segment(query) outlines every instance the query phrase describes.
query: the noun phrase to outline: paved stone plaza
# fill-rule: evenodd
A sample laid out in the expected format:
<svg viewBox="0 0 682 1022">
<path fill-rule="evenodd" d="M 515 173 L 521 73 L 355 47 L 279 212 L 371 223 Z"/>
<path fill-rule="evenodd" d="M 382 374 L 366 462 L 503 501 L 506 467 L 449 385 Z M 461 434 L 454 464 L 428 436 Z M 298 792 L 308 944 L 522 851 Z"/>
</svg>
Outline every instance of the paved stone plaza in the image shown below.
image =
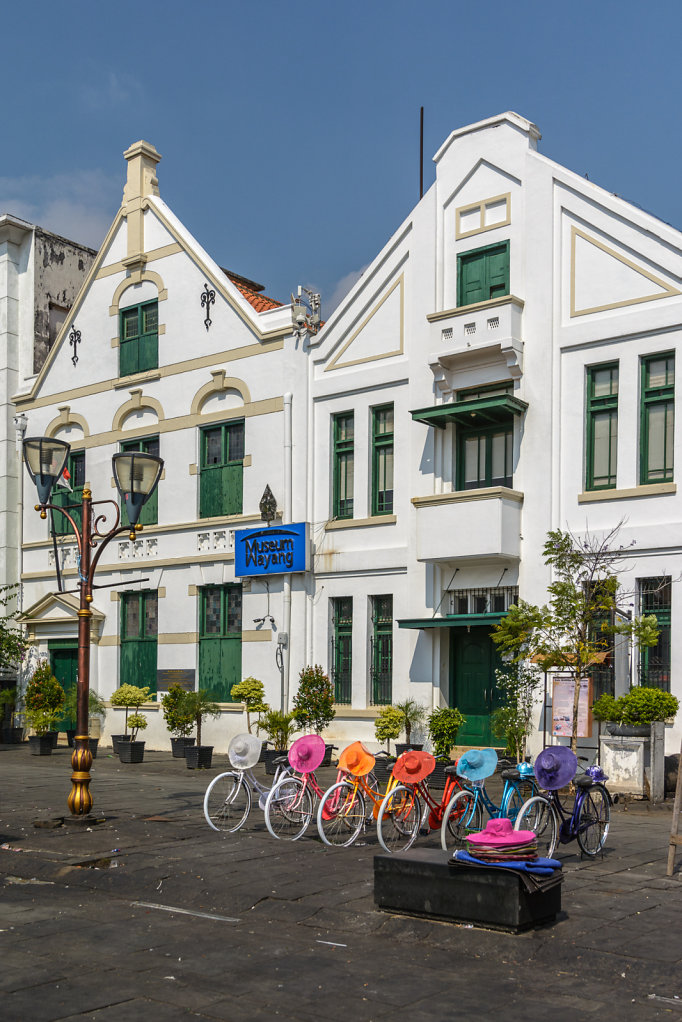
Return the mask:
<svg viewBox="0 0 682 1022">
<path fill-rule="evenodd" d="M 562 915 L 555 924 L 519 936 L 381 913 L 373 907 L 373 857 L 380 848 L 373 833 L 352 849 L 327 849 L 312 835 L 290 845 L 272 840 L 257 810 L 243 832 L 225 838 L 208 829 L 202 815 L 202 797 L 209 780 L 227 764 L 222 756 L 212 771 L 190 771 L 169 753 L 149 753 L 140 766 L 123 766 L 103 748 L 92 770 L 95 807 L 107 820 L 89 831 L 70 824 L 51 829 L 33 826 L 67 814 L 71 752 L 61 747 L 50 757 L 31 757 L 27 747 L 0 746 L 0 877 L 2 1022 L 73 1020 L 169 1022 L 182 1018 L 259 1022 L 266 1019 L 392 1020 L 401 1017 L 417 1022 L 470 1018 L 579 1020 L 612 1017 L 622 1020 L 682 1019 L 682 861 L 674 878 L 665 878 L 671 811 L 633 804 L 615 806 L 604 859 L 581 861 L 577 846 L 569 845 L 560 854 L 566 872 Z"/>
</svg>

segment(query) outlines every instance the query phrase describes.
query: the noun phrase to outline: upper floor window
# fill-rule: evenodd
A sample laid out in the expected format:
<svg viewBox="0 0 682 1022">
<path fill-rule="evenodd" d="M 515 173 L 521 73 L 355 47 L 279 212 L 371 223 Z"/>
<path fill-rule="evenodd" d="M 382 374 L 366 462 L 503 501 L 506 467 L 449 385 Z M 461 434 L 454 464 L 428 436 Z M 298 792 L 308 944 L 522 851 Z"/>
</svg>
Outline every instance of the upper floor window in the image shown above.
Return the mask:
<svg viewBox="0 0 682 1022">
<path fill-rule="evenodd" d="M 586 490 L 616 488 L 617 468 L 618 392 L 618 363 L 611 364 L 589 367 L 587 371 L 586 430 Z"/>
<path fill-rule="evenodd" d="M 159 457 L 159 436 L 153 436 L 121 442 L 121 452 L 144 452 Z M 158 523 L 158 485 L 142 508 L 139 517 L 139 525 L 152 525 Z M 122 501 L 121 512 L 121 525 L 129 525 L 125 503 Z"/>
<path fill-rule="evenodd" d="M 641 484 L 673 481 L 674 409 L 674 393 L 675 359 L 674 352 L 642 358 L 641 371 L 640 479 Z"/>
<path fill-rule="evenodd" d="M 119 373 L 121 377 L 148 370 L 158 368 L 158 300 L 149 301 L 120 310 L 119 359 Z"/>
<path fill-rule="evenodd" d="M 513 429 L 511 425 L 482 429 L 466 429 L 462 428 L 458 429 L 457 488 L 463 490 L 496 486 L 511 487 L 513 478 L 512 464 L 513 448 Z"/>
<path fill-rule="evenodd" d="M 509 241 L 458 255 L 457 303 L 460 307 L 504 296 L 510 294 L 509 247 Z"/>
<path fill-rule="evenodd" d="M 224 515 L 241 514 L 243 509 L 243 467 L 245 438 L 243 421 L 237 421 L 204 428 L 200 432 L 201 459 L 200 466 L 200 517 L 204 518 Z"/>
<path fill-rule="evenodd" d="M 349 519 L 353 517 L 354 495 L 354 416 L 352 412 L 335 415 L 333 419 L 332 512 L 332 517 L 338 519 Z"/>
<path fill-rule="evenodd" d="M 392 514 L 394 505 L 394 413 L 393 404 L 372 409 L 372 504 L 371 511 L 372 515 Z"/>
<path fill-rule="evenodd" d="M 82 499 L 85 482 L 85 451 L 70 451 L 61 480 L 68 485 L 55 483 L 51 496 L 51 502 L 58 507 L 66 509 L 80 530 L 81 524 Z M 50 512 L 53 522 L 55 534 L 59 536 L 74 536 L 69 522 L 60 512 Z"/>
</svg>

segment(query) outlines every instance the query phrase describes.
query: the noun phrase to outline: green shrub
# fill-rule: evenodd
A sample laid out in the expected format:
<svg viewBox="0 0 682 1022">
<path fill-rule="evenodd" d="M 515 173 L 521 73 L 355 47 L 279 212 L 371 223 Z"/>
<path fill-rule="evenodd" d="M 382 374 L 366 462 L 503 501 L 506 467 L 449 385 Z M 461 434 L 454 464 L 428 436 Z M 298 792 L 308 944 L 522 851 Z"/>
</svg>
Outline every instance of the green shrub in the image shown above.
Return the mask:
<svg viewBox="0 0 682 1022">
<path fill-rule="evenodd" d="M 399 709 L 391 705 L 382 708 L 375 720 L 375 733 L 377 740 L 381 743 L 386 742 L 387 750 L 390 754 L 390 740 L 395 741 L 400 735 L 403 729 L 404 721 L 403 715 Z"/>
<path fill-rule="evenodd" d="M 303 667 L 299 676 L 299 686 L 294 700 L 293 709 L 295 719 L 300 729 L 314 732 L 319 735 L 331 722 L 336 714 L 334 707 L 334 690 L 332 682 L 320 665 Z"/>
<path fill-rule="evenodd" d="M 65 701 L 65 691 L 54 675 L 48 660 L 41 660 L 38 665 L 26 688 L 24 700 L 26 722 L 40 735 L 44 734 L 54 729 Z"/>
<path fill-rule="evenodd" d="M 142 687 L 136 686 L 129 684 L 124 684 L 114 691 L 111 697 L 111 702 L 112 706 L 125 707 L 125 734 L 128 735 L 128 714 L 130 708 L 138 709 L 148 698 L 150 690 L 148 686 Z"/>
<path fill-rule="evenodd" d="M 456 743 L 457 734 L 460 727 L 464 724 L 466 719 L 458 709 L 444 707 L 432 711 L 428 718 L 428 732 L 433 745 L 435 755 L 441 759 L 450 759 L 450 753 L 452 748 Z"/>
<path fill-rule="evenodd" d="M 276 750 L 286 751 L 297 728 L 295 722 L 295 716 L 293 712 L 285 714 L 278 710 L 270 709 L 261 717 L 260 727 L 266 733 Z"/>
<path fill-rule="evenodd" d="M 168 692 L 164 694 L 161 701 L 163 714 L 167 728 L 174 737 L 188 737 L 194 727 L 194 718 L 189 698 L 190 694 L 178 684 L 174 683 L 169 688 Z"/>
<path fill-rule="evenodd" d="M 247 722 L 247 729 L 251 734 L 251 723 L 250 714 L 257 713 L 257 720 L 255 726 L 257 734 L 261 726 L 260 716 L 271 708 L 264 700 L 264 686 L 262 681 L 250 676 L 232 687 L 231 698 L 236 702 L 243 702 L 245 707 Z"/>
<path fill-rule="evenodd" d="M 197 732 L 196 737 L 196 744 L 199 748 L 202 743 L 202 723 L 204 717 L 211 717 L 215 718 L 220 716 L 221 710 L 219 704 L 213 700 L 212 695 L 206 690 L 200 689 L 196 691 L 186 693 L 188 711 L 195 723 Z"/>
<path fill-rule="evenodd" d="M 675 716 L 679 708 L 679 700 L 674 696 L 658 688 L 639 686 L 635 686 L 628 693 L 616 699 L 609 695 L 603 695 L 595 702 L 592 712 L 596 719 L 601 720 L 613 721 L 621 725 L 636 726 L 645 726 L 657 721 L 661 721 Z"/>
<path fill-rule="evenodd" d="M 411 742 L 411 736 L 412 728 L 424 723 L 426 716 L 426 709 L 424 705 L 411 698 L 409 698 L 394 704 L 394 708 L 399 711 L 402 717 L 402 726 L 401 730 L 405 730 L 406 742 L 409 746 Z"/>
<path fill-rule="evenodd" d="M 148 721 L 144 714 L 138 713 L 133 713 L 128 719 L 128 724 L 131 729 L 131 742 L 136 741 L 137 737 L 138 731 L 146 729 L 148 725 Z"/>
</svg>

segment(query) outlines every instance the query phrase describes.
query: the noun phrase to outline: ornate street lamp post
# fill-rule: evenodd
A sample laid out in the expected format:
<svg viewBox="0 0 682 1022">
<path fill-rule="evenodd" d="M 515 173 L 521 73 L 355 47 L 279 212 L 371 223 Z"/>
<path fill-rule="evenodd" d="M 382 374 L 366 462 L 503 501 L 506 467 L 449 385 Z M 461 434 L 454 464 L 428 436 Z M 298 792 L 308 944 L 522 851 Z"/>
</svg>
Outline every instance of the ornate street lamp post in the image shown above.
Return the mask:
<svg viewBox="0 0 682 1022">
<path fill-rule="evenodd" d="M 39 503 L 35 507 L 43 520 L 47 517 L 47 510 L 57 511 L 67 519 L 77 542 L 80 603 L 78 623 L 77 727 L 72 758 L 72 787 L 68 799 L 69 811 L 76 816 L 89 814 L 93 801 L 89 790 L 92 755 L 89 749 L 89 732 L 88 723 L 91 611 L 93 580 L 101 554 L 114 537 L 128 531 L 131 541 L 143 526 L 137 524 L 142 508 L 157 486 L 163 467 L 163 459 L 140 451 L 113 454 L 112 465 L 115 482 L 126 508 L 129 524 L 122 526 L 119 507 L 114 500 L 93 501 L 91 491 L 83 489 L 80 527 L 68 511 L 49 502 L 52 488 L 62 474 L 70 449 L 69 443 L 56 439 L 41 437 L 24 439 L 23 446 L 25 464 L 38 492 Z M 106 511 L 93 517 L 93 508 L 104 504 L 112 505 L 115 512 L 114 526 L 103 532 L 108 515 Z"/>
</svg>

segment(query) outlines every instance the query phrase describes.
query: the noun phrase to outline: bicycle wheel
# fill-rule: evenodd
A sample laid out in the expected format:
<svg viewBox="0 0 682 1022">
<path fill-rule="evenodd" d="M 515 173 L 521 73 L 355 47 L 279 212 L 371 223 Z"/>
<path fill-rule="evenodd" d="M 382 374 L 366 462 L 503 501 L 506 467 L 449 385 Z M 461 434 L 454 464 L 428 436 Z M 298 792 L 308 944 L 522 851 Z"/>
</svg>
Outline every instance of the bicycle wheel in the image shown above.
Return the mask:
<svg viewBox="0 0 682 1022">
<path fill-rule="evenodd" d="M 539 794 L 539 790 L 534 780 L 518 780 L 510 783 L 508 796 L 504 805 L 504 811 L 502 815 L 514 822 L 523 804 L 531 798 Z"/>
<path fill-rule="evenodd" d="M 326 845 L 334 847 L 345 847 L 351 845 L 357 838 L 363 826 L 366 812 L 365 800 L 361 792 L 352 784 L 347 781 L 341 781 L 331 787 L 324 795 L 320 802 L 317 815 L 317 827 L 321 839 Z"/>
<path fill-rule="evenodd" d="M 610 807 L 608 795 L 603 786 L 598 784 L 588 789 L 579 809 L 577 838 L 579 846 L 584 853 L 589 856 L 595 856 L 602 850 L 608 834 L 610 819 Z"/>
<path fill-rule="evenodd" d="M 273 837 L 283 840 L 296 840 L 301 837 L 309 825 L 313 811 L 313 803 L 311 793 L 298 777 L 285 777 L 271 789 L 266 802 L 265 811 L 266 826 Z"/>
<path fill-rule="evenodd" d="M 386 852 L 392 853 L 406 850 L 410 848 L 418 835 L 421 815 L 421 803 L 416 793 L 406 786 L 398 785 L 382 801 L 377 820 L 377 827 L 379 842 Z"/>
<path fill-rule="evenodd" d="M 203 807 L 205 818 L 209 826 L 218 832 L 231 833 L 239 829 L 247 819 L 251 806 L 251 796 L 248 784 L 243 780 L 243 775 L 237 772 L 225 772 L 217 776 L 209 785 L 205 793 Z"/>
<path fill-rule="evenodd" d="M 537 839 L 539 856 L 551 858 L 554 852 L 557 841 L 557 821 L 555 813 L 550 801 L 543 796 L 535 796 L 522 805 L 514 824 L 514 830 L 534 831 Z"/>
<path fill-rule="evenodd" d="M 474 794 L 467 790 L 460 790 L 450 801 L 446 809 L 441 826 L 441 845 L 443 849 L 449 851 L 464 847 L 465 839 L 468 834 L 480 831 L 482 824 L 482 809 Z"/>
</svg>

